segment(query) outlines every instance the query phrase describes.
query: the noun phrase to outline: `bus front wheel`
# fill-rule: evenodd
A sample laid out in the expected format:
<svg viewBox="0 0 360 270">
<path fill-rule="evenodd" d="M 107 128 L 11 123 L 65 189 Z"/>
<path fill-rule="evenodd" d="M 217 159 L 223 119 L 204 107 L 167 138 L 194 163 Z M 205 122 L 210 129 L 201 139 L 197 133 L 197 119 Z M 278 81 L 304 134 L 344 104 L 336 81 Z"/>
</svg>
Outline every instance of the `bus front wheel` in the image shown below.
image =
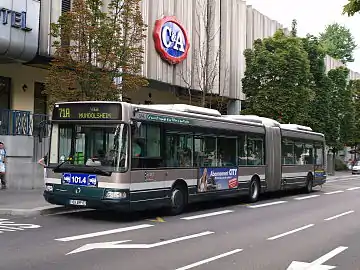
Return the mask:
<svg viewBox="0 0 360 270">
<path fill-rule="evenodd" d="M 187 202 L 186 201 L 186 196 L 184 188 L 180 185 L 177 185 L 172 189 L 171 194 L 171 205 L 169 210 L 169 214 L 172 215 L 177 215 L 183 212 L 185 208 Z"/>
<path fill-rule="evenodd" d="M 249 188 L 249 193 L 248 198 L 249 202 L 254 202 L 258 201 L 260 194 L 260 180 L 255 177 L 251 180 Z"/>
</svg>

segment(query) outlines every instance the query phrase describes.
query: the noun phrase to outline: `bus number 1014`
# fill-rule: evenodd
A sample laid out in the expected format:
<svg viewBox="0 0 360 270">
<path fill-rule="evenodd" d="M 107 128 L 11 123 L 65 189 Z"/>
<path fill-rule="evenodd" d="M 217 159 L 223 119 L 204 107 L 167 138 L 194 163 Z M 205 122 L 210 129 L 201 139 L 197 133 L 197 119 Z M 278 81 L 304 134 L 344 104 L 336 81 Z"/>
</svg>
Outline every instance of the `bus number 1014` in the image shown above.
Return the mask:
<svg viewBox="0 0 360 270">
<path fill-rule="evenodd" d="M 71 183 L 74 184 L 85 184 L 87 183 L 87 179 L 86 177 L 72 176 L 71 179 Z"/>
</svg>

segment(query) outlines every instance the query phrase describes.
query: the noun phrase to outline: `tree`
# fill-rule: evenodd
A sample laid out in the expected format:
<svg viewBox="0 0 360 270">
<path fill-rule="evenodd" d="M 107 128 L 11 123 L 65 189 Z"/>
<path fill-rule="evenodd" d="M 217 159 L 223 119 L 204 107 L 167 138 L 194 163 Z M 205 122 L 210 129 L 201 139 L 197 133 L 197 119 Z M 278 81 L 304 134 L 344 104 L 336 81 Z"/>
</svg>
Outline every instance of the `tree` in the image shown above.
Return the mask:
<svg viewBox="0 0 360 270">
<path fill-rule="evenodd" d="M 357 46 L 355 40 L 349 29 L 337 23 L 327 25 L 324 32 L 320 34 L 320 42 L 324 49 L 327 54 L 332 57 L 339 60 L 343 63 L 350 62 L 354 62 L 353 53 L 354 50 Z"/>
<path fill-rule="evenodd" d="M 348 81 L 349 70 L 344 67 L 339 67 L 329 71 L 328 75 L 333 85 L 333 87 L 329 89 L 330 93 L 331 106 L 329 106 L 329 116 L 328 129 L 332 130 L 332 132 L 328 132 L 328 136 L 326 139 L 327 145 L 331 147 L 334 153 L 343 148 L 345 144 L 349 143 L 352 137 L 352 126 L 353 124 L 351 114 L 353 114 L 351 102 L 351 95 L 349 100 L 349 94 Z"/>
<path fill-rule="evenodd" d="M 72 10 L 61 15 L 57 23 L 51 24 L 51 35 L 55 40 L 53 44 L 55 52 L 46 81 L 45 93 L 49 96 L 50 105 L 57 101 L 100 100 L 119 100 L 119 95 L 146 85 L 147 81 L 140 75 L 143 62 L 143 46 L 142 41 L 145 35 L 146 26 L 143 22 L 140 6 L 140 0 L 111 0 L 107 7 L 103 7 L 102 0 L 74 0 Z M 106 14 L 102 9 L 107 9 Z"/>
<path fill-rule="evenodd" d="M 190 73 L 185 73 L 181 70 L 179 75 L 186 85 L 190 96 L 190 102 L 191 100 L 191 89 L 198 87 L 201 92 L 201 106 L 206 107 L 208 95 L 213 93 L 215 89 L 215 84 L 219 74 L 219 66 L 221 54 L 221 47 L 217 48 L 215 44 L 215 39 L 221 27 L 215 28 L 215 0 L 210 0 L 206 1 L 196 0 L 196 40 L 197 42 L 196 47 L 193 51 L 194 64 Z M 224 68 L 224 72 L 222 80 L 225 81 L 227 77 L 228 69 Z M 221 103 L 217 97 L 216 101 Z M 221 95 L 221 88 L 218 93 Z"/>
<path fill-rule="evenodd" d="M 353 106 L 353 134 L 352 132 L 353 137 L 352 140 L 351 145 L 358 149 L 359 148 L 360 140 L 360 80 L 351 80 L 349 83 L 348 87 L 351 92 L 352 96 Z"/>
<path fill-rule="evenodd" d="M 296 37 L 297 35 L 297 20 L 293 19 L 292 21 L 291 30 L 291 36 Z"/>
<path fill-rule="evenodd" d="M 354 14 L 360 11 L 360 0 L 348 0 L 348 3 L 343 7 L 343 11 L 342 14 L 347 14 L 350 18 L 350 16 L 354 16 Z"/>
<path fill-rule="evenodd" d="M 247 97 L 246 104 L 246 109 L 241 112 L 244 114 L 255 114 L 261 116 L 272 118 L 284 123 L 292 123 L 303 124 L 308 118 L 309 105 L 314 95 L 311 89 L 311 81 L 310 64 L 307 53 L 304 49 L 301 38 L 290 36 L 286 36 L 282 30 L 278 30 L 272 37 L 254 41 L 254 49 L 248 49 L 244 51 L 246 66 L 245 76 L 242 80 L 243 84 L 243 91 Z"/>
<path fill-rule="evenodd" d="M 325 63 L 324 59 L 326 54 L 320 45 L 318 38 L 312 35 L 308 35 L 302 39 L 303 45 L 307 53 L 310 65 L 310 69 L 311 77 L 310 86 L 314 94 L 314 99 L 311 101 L 309 111 L 309 116 L 306 122 L 306 125 L 311 127 L 314 130 L 325 134 L 325 137 L 328 137 L 328 132 L 332 132 L 334 130 L 328 128 L 330 119 L 328 113 L 330 105 L 330 91 L 328 90 L 332 88 L 332 82 L 328 77 L 326 73 Z"/>
</svg>

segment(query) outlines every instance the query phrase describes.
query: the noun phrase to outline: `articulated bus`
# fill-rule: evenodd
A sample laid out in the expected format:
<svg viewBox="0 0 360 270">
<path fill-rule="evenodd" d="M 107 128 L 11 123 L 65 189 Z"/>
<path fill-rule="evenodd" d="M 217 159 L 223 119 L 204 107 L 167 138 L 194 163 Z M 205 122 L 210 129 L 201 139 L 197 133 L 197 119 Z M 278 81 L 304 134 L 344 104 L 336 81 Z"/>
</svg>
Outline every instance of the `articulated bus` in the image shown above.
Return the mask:
<svg viewBox="0 0 360 270">
<path fill-rule="evenodd" d="M 246 195 L 250 202 L 257 202 L 260 193 L 291 189 L 302 189 L 309 194 L 314 187 L 326 183 L 325 162 L 325 139 L 323 134 L 313 132 L 311 128 L 294 124 L 281 124 L 273 120 L 250 115 L 222 115 L 216 110 L 181 104 L 157 105 L 136 105 L 123 102 L 66 102 L 55 104 L 51 122 L 51 137 L 46 169 L 44 197 L 49 203 L 60 205 L 85 207 L 95 209 L 115 209 L 123 211 L 142 210 L 154 207 L 165 207 L 174 215 L 181 213 L 186 205 L 201 200 L 212 200 L 222 197 Z"/>
</svg>

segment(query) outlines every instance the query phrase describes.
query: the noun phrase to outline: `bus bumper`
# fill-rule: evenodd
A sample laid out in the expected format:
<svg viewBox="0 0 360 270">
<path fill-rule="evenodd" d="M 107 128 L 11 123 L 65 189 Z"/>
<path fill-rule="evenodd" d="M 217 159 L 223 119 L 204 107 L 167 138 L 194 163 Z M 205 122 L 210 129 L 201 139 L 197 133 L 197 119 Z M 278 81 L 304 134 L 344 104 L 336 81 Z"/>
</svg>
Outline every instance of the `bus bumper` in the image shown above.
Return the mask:
<svg viewBox="0 0 360 270">
<path fill-rule="evenodd" d="M 95 198 L 79 196 L 72 196 L 68 194 L 63 194 L 55 193 L 47 191 L 44 191 L 43 196 L 46 201 L 51 204 L 58 205 L 74 207 L 79 208 L 87 208 L 99 210 L 111 210 L 126 211 L 130 211 L 130 205 L 129 200 L 125 199 L 115 199 Z"/>
</svg>

